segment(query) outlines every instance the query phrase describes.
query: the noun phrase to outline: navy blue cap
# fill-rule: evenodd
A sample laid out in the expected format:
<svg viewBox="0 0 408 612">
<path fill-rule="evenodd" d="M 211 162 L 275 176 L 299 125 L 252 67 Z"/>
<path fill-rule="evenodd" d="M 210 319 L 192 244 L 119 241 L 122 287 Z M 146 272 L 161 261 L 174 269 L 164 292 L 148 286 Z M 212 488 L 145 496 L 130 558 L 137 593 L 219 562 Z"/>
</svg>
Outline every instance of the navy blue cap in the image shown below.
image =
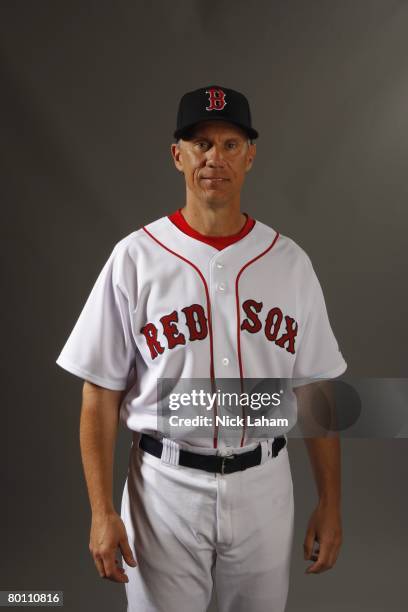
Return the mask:
<svg viewBox="0 0 408 612">
<path fill-rule="evenodd" d="M 259 136 L 258 132 L 252 127 L 251 114 L 249 104 L 247 98 L 241 93 L 235 90 L 215 85 L 210 85 L 184 94 L 179 103 L 177 118 L 177 127 L 174 133 L 174 137 L 178 139 L 188 135 L 191 129 L 196 124 L 203 121 L 216 120 L 226 121 L 234 124 L 242 128 L 248 135 L 249 139 L 254 139 Z"/>
</svg>

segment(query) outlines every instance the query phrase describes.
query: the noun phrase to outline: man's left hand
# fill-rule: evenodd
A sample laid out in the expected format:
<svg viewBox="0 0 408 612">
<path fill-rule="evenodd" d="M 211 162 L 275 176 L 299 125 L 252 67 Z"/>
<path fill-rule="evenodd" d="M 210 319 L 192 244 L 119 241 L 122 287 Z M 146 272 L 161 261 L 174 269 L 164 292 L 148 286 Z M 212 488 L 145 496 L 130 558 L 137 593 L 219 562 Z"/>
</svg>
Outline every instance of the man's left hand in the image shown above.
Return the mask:
<svg viewBox="0 0 408 612">
<path fill-rule="evenodd" d="M 314 560 L 314 563 L 306 569 L 305 573 L 320 573 L 332 568 L 336 562 L 342 541 L 342 534 L 341 517 L 340 512 L 337 506 L 326 502 L 320 502 L 312 514 L 308 526 L 304 542 L 304 560 Z M 313 544 L 318 546 L 318 550 L 313 550 Z"/>
</svg>

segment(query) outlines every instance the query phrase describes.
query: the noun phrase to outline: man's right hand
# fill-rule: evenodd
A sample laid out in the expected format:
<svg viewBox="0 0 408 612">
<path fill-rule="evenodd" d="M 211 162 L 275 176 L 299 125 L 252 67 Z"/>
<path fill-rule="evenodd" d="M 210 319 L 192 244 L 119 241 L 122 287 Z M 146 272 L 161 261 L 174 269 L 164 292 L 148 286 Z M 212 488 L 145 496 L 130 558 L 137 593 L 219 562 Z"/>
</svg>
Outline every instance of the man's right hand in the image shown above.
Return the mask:
<svg viewBox="0 0 408 612">
<path fill-rule="evenodd" d="M 125 583 L 129 580 L 125 572 L 124 568 L 119 565 L 119 561 L 116 557 L 117 549 L 119 548 L 126 563 L 130 566 L 136 567 L 137 563 L 130 548 L 125 526 L 120 516 L 115 512 L 93 515 L 91 528 L 89 548 L 94 560 L 97 570 L 101 577 L 109 579 L 115 582 Z"/>
</svg>

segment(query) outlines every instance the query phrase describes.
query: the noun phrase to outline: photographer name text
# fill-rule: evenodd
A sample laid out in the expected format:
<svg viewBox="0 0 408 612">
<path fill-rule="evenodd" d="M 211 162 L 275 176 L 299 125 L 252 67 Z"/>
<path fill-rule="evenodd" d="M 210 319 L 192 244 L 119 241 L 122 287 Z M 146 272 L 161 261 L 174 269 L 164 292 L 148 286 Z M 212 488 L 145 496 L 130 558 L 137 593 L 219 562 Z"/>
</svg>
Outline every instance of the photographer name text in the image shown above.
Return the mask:
<svg viewBox="0 0 408 612">
<path fill-rule="evenodd" d="M 248 427 L 289 427 L 289 420 L 285 418 L 273 418 L 265 417 L 264 415 L 255 417 L 251 415 L 246 415 L 245 417 L 235 416 L 222 416 L 216 415 L 215 417 L 200 415 L 192 417 L 181 417 L 177 415 L 171 415 L 168 420 L 170 426 L 175 427 L 212 427 L 215 423 L 217 426 L 228 427 L 242 427 L 245 425 Z"/>
</svg>

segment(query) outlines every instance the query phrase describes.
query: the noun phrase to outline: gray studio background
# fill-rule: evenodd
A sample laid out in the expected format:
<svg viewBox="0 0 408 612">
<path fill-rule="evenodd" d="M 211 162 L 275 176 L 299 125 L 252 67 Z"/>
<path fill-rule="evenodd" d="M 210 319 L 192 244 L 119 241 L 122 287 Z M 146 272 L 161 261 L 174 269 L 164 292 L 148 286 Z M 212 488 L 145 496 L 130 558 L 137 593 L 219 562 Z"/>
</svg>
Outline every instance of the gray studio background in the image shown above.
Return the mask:
<svg viewBox="0 0 408 612">
<path fill-rule="evenodd" d="M 242 209 L 297 241 L 309 253 L 322 284 L 332 325 L 351 374 L 370 377 L 405 377 L 407 373 L 406 286 L 408 114 L 408 3 L 389 0 L 267 1 L 90 2 L 34 1 L 0 3 L 1 66 L 2 212 L 3 313 L 2 325 L 1 532 L 0 589 L 63 589 L 66 611 L 125 611 L 124 586 L 100 579 L 88 550 L 90 513 L 80 459 L 78 431 L 82 382 L 54 364 L 104 262 L 117 241 L 142 225 L 183 205 L 184 183 L 169 157 L 178 100 L 185 91 L 212 83 L 241 90 L 251 99 L 254 126 L 260 131 L 257 159 L 244 187 Z M 343 547 L 335 569 L 317 576 L 304 575 L 303 536 L 317 497 L 303 440 L 291 439 L 289 449 L 295 488 L 296 528 L 287 612 L 401 611 L 406 609 L 407 440 L 379 439 L 343 439 Z M 126 471 L 130 434 L 122 428 L 118 442 L 115 471 L 115 498 L 118 509 Z"/>
</svg>

